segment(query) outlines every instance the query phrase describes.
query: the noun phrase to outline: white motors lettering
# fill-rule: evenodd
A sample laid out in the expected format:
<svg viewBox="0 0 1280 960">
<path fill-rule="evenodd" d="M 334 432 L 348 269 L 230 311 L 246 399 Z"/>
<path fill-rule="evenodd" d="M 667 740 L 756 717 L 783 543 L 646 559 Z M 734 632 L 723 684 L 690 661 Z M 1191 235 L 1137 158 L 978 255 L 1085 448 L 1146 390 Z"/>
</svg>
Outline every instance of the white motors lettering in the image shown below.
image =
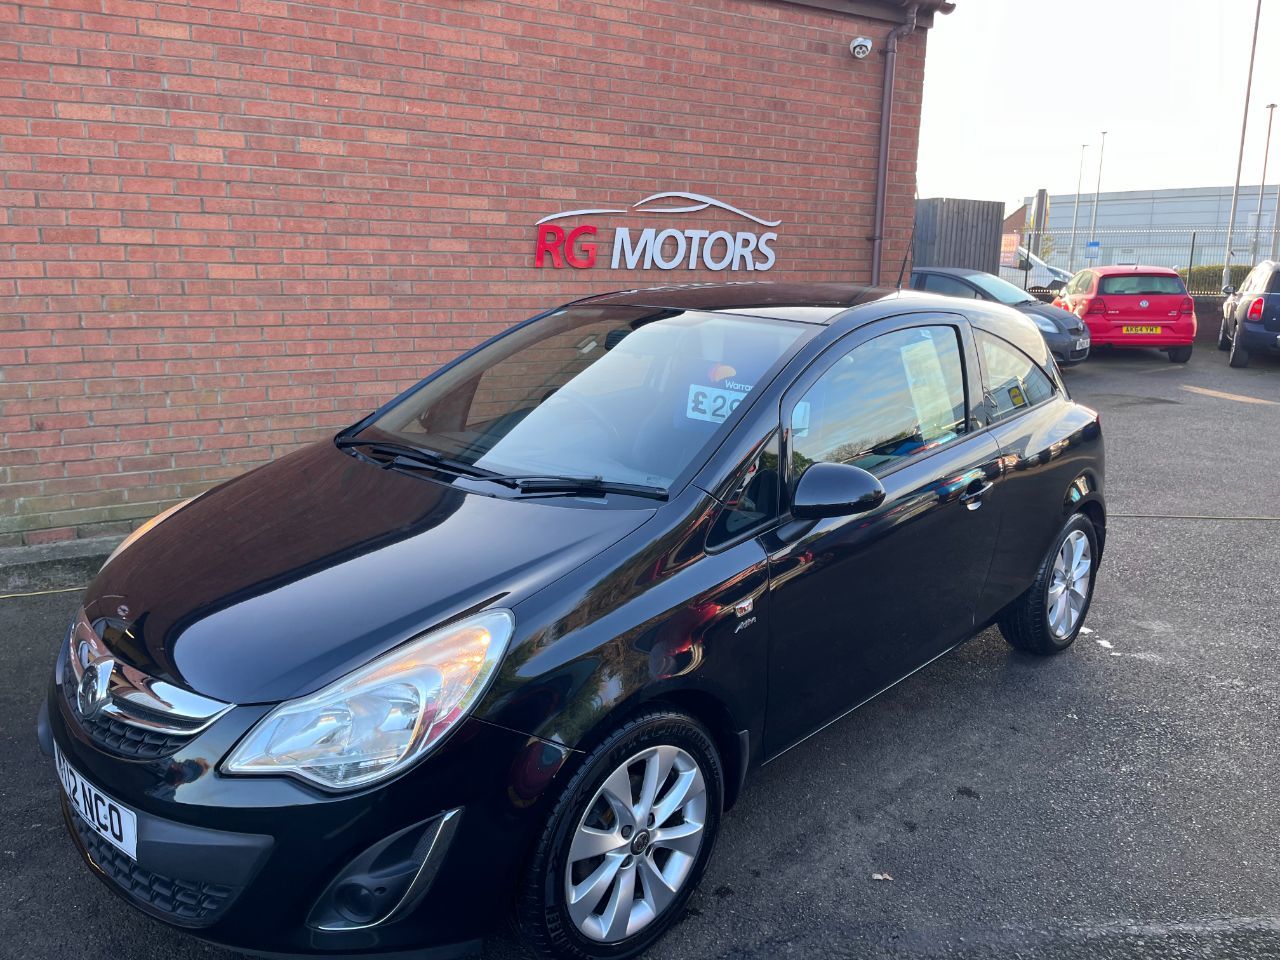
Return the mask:
<svg viewBox="0 0 1280 960">
<path fill-rule="evenodd" d="M 772 231 L 759 234 L 749 231 L 711 231 L 696 229 L 685 230 L 648 228 L 641 230 L 633 237 L 631 228 L 620 227 L 615 229 L 612 245 L 611 269 L 648 269 L 673 270 L 682 267 L 691 270 L 702 268 L 713 271 L 767 271 L 777 262 L 772 246 L 778 235 Z"/>
</svg>

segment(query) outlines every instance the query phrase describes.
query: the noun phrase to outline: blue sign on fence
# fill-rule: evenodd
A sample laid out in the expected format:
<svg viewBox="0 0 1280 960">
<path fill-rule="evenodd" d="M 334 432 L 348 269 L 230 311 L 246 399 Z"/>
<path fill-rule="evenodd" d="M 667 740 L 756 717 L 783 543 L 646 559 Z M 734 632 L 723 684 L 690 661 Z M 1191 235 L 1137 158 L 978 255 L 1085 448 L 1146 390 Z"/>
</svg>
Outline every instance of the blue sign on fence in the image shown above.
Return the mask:
<svg viewBox="0 0 1280 960">
<path fill-rule="evenodd" d="M 1085 259 L 1091 261 L 1096 261 L 1100 256 L 1100 241 L 1090 241 L 1086 243 L 1085 252 Z"/>
</svg>

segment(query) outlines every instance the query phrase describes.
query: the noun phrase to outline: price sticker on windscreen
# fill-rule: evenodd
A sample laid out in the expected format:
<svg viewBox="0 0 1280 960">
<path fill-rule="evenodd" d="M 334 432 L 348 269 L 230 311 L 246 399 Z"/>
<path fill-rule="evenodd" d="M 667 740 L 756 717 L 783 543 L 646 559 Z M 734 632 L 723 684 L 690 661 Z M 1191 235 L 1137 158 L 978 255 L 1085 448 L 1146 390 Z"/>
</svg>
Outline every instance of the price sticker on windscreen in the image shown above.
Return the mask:
<svg viewBox="0 0 1280 960">
<path fill-rule="evenodd" d="M 686 415 L 688 419 L 720 423 L 730 416 L 746 396 L 749 388 L 741 389 L 726 389 L 707 385 L 691 384 L 689 388 Z"/>
</svg>

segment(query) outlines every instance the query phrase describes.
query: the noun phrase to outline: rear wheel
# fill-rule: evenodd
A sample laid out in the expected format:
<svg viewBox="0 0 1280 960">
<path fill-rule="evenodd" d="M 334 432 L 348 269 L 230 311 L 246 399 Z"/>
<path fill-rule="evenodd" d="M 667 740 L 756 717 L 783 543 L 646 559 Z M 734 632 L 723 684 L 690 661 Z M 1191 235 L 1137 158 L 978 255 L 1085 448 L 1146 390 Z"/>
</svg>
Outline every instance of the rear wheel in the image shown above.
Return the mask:
<svg viewBox="0 0 1280 960">
<path fill-rule="evenodd" d="M 723 768 L 712 739 L 697 721 L 676 712 L 658 711 L 635 718 L 617 730 L 588 756 L 551 813 L 526 875 L 519 910 L 519 925 L 525 940 L 541 957 L 581 960 L 623 960 L 645 951 L 676 921 L 709 860 L 718 828 L 723 798 Z"/>
<path fill-rule="evenodd" d="M 1074 514 L 1066 524 L 1038 569 L 1035 581 L 1029 590 L 1002 613 L 998 623 L 1001 632 L 1011 645 L 1021 650 L 1042 655 L 1057 653 L 1071 645 L 1082 627 L 1090 605 L 1096 572 L 1097 538 L 1093 523 L 1082 514 Z"/>
<path fill-rule="evenodd" d="M 1229 358 L 1229 366 L 1236 368 L 1243 368 L 1248 366 L 1250 358 L 1248 350 L 1241 345 L 1241 333 L 1238 323 L 1231 339 Z"/>
<path fill-rule="evenodd" d="M 1227 317 L 1224 315 L 1220 326 L 1220 330 L 1217 342 L 1218 349 L 1225 352 L 1229 350 L 1231 346 L 1231 338 L 1228 331 Z"/>
<path fill-rule="evenodd" d="M 1183 346 L 1171 348 L 1168 352 L 1169 362 L 1178 363 L 1184 363 L 1188 362 L 1192 355 L 1193 348 L 1192 344 Z"/>
</svg>

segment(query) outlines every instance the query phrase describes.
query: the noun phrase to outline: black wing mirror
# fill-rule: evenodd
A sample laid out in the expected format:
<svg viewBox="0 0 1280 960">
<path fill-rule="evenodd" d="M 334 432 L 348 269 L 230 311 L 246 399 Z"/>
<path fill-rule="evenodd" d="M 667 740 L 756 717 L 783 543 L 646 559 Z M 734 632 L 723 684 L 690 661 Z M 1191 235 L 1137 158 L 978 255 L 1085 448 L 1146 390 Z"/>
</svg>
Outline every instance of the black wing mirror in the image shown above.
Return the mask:
<svg viewBox="0 0 1280 960">
<path fill-rule="evenodd" d="M 886 494 L 884 487 L 877 478 L 862 468 L 847 464 L 819 462 L 811 465 L 800 478 L 792 501 L 792 515 L 799 519 L 816 519 L 828 517 L 851 516 L 873 510 L 884 501 Z"/>
<path fill-rule="evenodd" d="M 1228 295 L 1228 296 L 1234 294 L 1236 291 L 1235 285 L 1227 284 L 1222 287 L 1222 293 Z"/>
</svg>

